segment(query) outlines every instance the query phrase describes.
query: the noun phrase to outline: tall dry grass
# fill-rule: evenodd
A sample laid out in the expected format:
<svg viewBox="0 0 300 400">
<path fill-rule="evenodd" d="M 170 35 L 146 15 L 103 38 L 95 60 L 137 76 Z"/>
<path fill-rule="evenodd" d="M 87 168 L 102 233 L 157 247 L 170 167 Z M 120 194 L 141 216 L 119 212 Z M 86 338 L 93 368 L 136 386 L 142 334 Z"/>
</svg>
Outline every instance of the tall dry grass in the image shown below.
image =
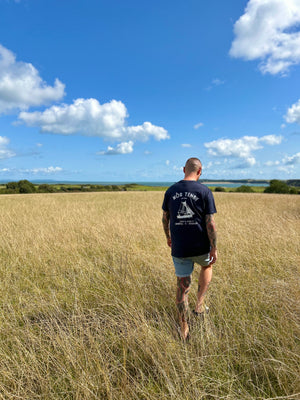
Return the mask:
<svg viewBox="0 0 300 400">
<path fill-rule="evenodd" d="M 207 298 L 211 311 L 204 321 L 191 320 L 191 342 L 185 346 L 178 338 L 174 297 L 176 284 L 172 263 L 161 225 L 161 206 L 163 193 L 154 192 L 134 193 L 120 193 L 29 195 L 0 196 L 0 399 L 76 399 L 80 400 L 95 399 L 146 399 L 206 399 L 296 399 L 300 397 L 299 372 L 299 196 L 221 193 L 215 195 L 218 212 L 216 218 L 219 234 L 219 259 L 214 269 L 213 281 Z M 195 269 L 190 299 L 191 307 L 195 301 L 198 269 Z"/>
</svg>

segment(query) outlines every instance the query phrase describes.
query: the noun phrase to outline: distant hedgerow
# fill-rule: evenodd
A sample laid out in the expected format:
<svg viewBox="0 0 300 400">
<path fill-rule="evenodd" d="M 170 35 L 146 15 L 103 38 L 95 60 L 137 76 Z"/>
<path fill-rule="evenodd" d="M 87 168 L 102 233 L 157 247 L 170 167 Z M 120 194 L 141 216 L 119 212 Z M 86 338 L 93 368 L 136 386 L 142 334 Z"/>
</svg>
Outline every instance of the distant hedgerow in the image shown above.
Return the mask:
<svg viewBox="0 0 300 400">
<path fill-rule="evenodd" d="M 285 182 L 280 180 L 274 179 L 270 181 L 270 186 L 265 189 L 264 192 L 265 193 L 270 193 L 289 194 L 298 194 L 297 188 L 291 187 Z"/>
<path fill-rule="evenodd" d="M 252 187 L 245 185 L 243 185 L 239 187 L 236 190 L 236 192 L 251 193 L 255 191 L 252 188 Z"/>
</svg>

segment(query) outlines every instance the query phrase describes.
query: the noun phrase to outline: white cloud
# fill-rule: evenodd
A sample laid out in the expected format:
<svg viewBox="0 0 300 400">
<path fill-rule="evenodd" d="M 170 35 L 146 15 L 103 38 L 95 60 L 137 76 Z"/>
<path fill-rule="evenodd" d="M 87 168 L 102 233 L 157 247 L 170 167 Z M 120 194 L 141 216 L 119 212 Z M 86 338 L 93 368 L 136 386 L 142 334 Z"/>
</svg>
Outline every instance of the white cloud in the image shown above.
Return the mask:
<svg viewBox="0 0 300 400">
<path fill-rule="evenodd" d="M 7 145 L 8 143 L 9 145 L 9 139 L 6 137 L 4 137 L 0 136 L 0 147 L 3 147 Z"/>
<path fill-rule="evenodd" d="M 280 165 L 280 161 L 268 161 L 263 164 L 266 166 L 275 166 Z"/>
<path fill-rule="evenodd" d="M 212 156 L 221 157 L 232 157 L 244 160 L 241 166 L 252 166 L 256 164 L 256 160 L 253 156 L 252 152 L 263 148 L 262 143 L 270 145 L 280 144 L 282 140 L 282 136 L 267 135 L 260 138 L 253 136 L 245 136 L 241 138 L 237 139 L 220 139 L 210 142 L 203 144 L 208 150 L 208 154 Z"/>
<path fill-rule="evenodd" d="M 204 89 L 207 91 L 210 91 L 215 87 L 225 84 L 225 81 L 218 78 L 216 78 L 211 81 L 211 85 L 210 85 Z"/>
<path fill-rule="evenodd" d="M 300 162 L 300 152 L 299 152 L 295 154 L 294 155 L 289 157 L 285 157 L 283 160 L 283 163 L 286 165 L 290 165 L 299 164 Z"/>
<path fill-rule="evenodd" d="M 294 165 L 287 165 L 285 166 L 281 166 L 277 168 L 278 171 L 283 172 L 287 174 L 291 174 L 293 173 L 295 169 L 294 170 Z"/>
<path fill-rule="evenodd" d="M 170 161 L 168 160 L 166 160 L 166 165 L 169 165 L 170 163 Z"/>
<path fill-rule="evenodd" d="M 210 160 L 207 164 L 203 165 L 203 169 L 205 169 L 206 170 L 211 168 L 212 166 L 213 168 L 214 163 L 211 161 Z"/>
<path fill-rule="evenodd" d="M 109 145 L 107 151 L 98 152 L 97 154 L 102 155 L 111 155 L 128 154 L 133 152 L 133 144 L 135 144 L 131 141 L 127 142 L 123 142 L 119 144 L 114 148 L 110 146 Z"/>
<path fill-rule="evenodd" d="M 37 174 L 39 173 L 48 174 L 53 174 L 59 172 L 61 172 L 63 169 L 60 167 L 56 167 L 50 166 L 51 167 L 42 168 L 38 168 L 28 169 L 20 170 L 21 172 Z"/>
<path fill-rule="evenodd" d="M 0 159 L 5 159 L 10 158 L 15 156 L 15 153 L 11 152 L 12 151 L 5 149 L 1 149 L 0 147 Z"/>
<path fill-rule="evenodd" d="M 194 125 L 194 129 L 197 129 L 204 126 L 205 125 L 201 122 L 198 123 Z"/>
<path fill-rule="evenodd" d="M 174 165 L 173 168 L 174 171 L 178 171 L 183 172 L 183 167 L 179 167 Z"/>
<path fill-rule="evenodd" d="M 220 79 L 216 78 L 217 79 L 213 79 L 212 82 L 213 85 L 218 86 L 222 85 L 226 82 Z"/>
<path fill-rule="evenodd" d="M 231 156 L 241 158 L 246 158 L 250 156 L 252 150 L 256 150 L 262 148 L 257 137 L 245 136 L 239 139 L 220 139 L 204 144 L 204 146 L 208 149 L 208 153 L 213 156 Z"/>
<path fill-rule="evenodd" d="M 9 140 L 7 137 L 4 137 L 0 136 L 0 159 L 5 159 L 13 157 L 16 155 L 13 151 L 9 150 L 7 147 L 10 141 Z"/>
<path fill-rule="evenodd" d="M 0 172 L 8 172 L 16 174 L 16 173 L 35 174 L 54 174 L 62 171 L 64 170 L 60 167 L 56 167 L 50 166 L 51 167 L 40 168 L 24 169 L 10 168 L 6 168 L 0 169 Z"/>
<path fill-rule="evenodd" d="M 38 106 L 59 100 L 65 95 L 64 91 L 65 85 L 57 79 L 55 81 L 54 86 L 48 86 L 41 78 L 38 71 L 32 64 L 23 62 L 17 61 L 15 55 L 10 51 L 0 44 L 0 113 L 8 112 L 12 110 L 19 109 L 25 110 L 32 106 Z"/>
<path fill-rule="evenodd" d="M 294 171 L 294 167 L 296 164 L 300 164 L 300 152 L 297 153 L 291 156 L 288 156 L 284 157 L 280 162 L 279 160 L 273 161 L 268 161 L 264 163 L 265 166 L 270 167 L 274 167 L 276 166 L 278 171 L 280 171 L 290 173 Z"/>
<path fill-rule="evenodd" d="M 169 137 L 168 133 L 164 128 L 157 126 L 156 126 L 149 122 L 145 122 L 141 125 L 137 126 L 122 127 L 122 129 L 124 136 L 130 138 L 138 140 L 146 141 L 151 136 L 152 136 L 157 140 L 161 140 L 168 139 Z"/>
<path fill-rule="evenodd" d="M 281 136 L 271 135 L 267 135 L 260 138 L 259 141 L 267 144 L 268 145 L 277 145 L 281 143 L 283 139 L 283 137 Z"/>
<path fill-rule="evenodd" d="M 285 120 L 289 123 L 296 123 L 300 124 L 300 98 L 298 101 L 289 108 L 286 115 L 285 116 Z"/>
<path fill-rule="evenodd" d="M 242 58 L 246 60 L 253 60 L 258 59 L 262 60 L 259 67 L 262 73 L 269 73 L 274 75 L 280 73 L 282 74 L 287 72 L 291 66 L 300 62 L 300 34 L 299 30 L 300 16 L 300 4 L 299 0 L 249 0 L 244 13 L 234 25 L 235 38 L 230 49 L 230 55 L 233 57 Z"/>
<path fill-rule="evenodd" d="M 101 104 L 95 99 L 92 98 L 88 99 L 77 99 L 70 105 L 64 104 L 52 106 L 43 112 L 21 112 L 18 119 L 30 126 L 35 126 L 40 128 L 41 132 L 44 132 L 56 134 L 71 135 L 76 133 L 87 136 L 95 136 L 113 140 L 138 140 L 145 141 L 152 137 L 158 140 L 163 140 L 169 138 L 168 132 L 162 127 L 156 126 L 149 122 L 145 122 L 141 125 L 135 126 L 126 126 L 127 110 L 124 104 L 120 101 L 113 100 L 108 103 Z"/>
<path fill-rule="evenodd" d="M 239 165 L 239 168 L 245 168 L 254 166 L 256 163 L 256 159 L 253 157 L 250 157 L 246 158 L 244 163 Z"/>
<path fill-rule="evenodd" d="M 185 143 L 180 145 L 184 148 L 188 148 L 192 147 L 191 144 L 189 144 Z"/>
</svg>

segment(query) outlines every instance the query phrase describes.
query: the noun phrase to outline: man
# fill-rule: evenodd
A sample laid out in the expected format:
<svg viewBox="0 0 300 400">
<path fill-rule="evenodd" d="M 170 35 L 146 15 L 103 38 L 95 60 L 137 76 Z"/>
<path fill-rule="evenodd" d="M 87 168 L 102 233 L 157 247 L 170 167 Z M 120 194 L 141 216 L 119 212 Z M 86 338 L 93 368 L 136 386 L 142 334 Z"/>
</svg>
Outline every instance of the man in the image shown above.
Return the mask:
<svg viewBox="0 0 300 400">
<path fill-rule="evenodd" d="M 191 284 L 191 275 L 193 271 L 195 262 L 201 266 L 198 284 L 197 300 L 195 308 L 193 312 L 196 316 L 202 316 L 207 309 L 204 305 L 204 297 L 210 283 L 212 276 L 212 265 L 217 261 L 217 237 L 214 216 L 216 209 L 214 199 L 210 189 L 198 182 L 202 169 L 201 161 L 197 158 L 189 158 L 186 163 L 183 169 L 184 175 L 184 179 L 174 184 L 166 191 L 162 207 L 163 211 L 162 222 L 168 245 L 172 250 L 173 261 L 177 278 L 177 287 L 176 302 L 178 310 L 181 336 L 184 341 L 189 337 L 188 314 L 188 294 Z"/>
</svg>

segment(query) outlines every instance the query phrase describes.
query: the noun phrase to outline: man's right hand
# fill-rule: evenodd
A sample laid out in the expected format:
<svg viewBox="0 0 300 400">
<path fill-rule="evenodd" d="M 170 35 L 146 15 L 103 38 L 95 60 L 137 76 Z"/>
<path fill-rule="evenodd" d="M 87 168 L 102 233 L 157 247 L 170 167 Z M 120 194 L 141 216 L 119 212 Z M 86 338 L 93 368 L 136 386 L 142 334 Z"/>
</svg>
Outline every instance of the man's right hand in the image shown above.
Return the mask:
<svg viewBox="0 0 300 400">
<path fill-rule="evenodd" d="M 172 245 L 171 238 L 167 238 L 167 244 L 170 248 Z"/>
<path fill-rule="evenodd" d="M 208 265 L 211 265 L 215 263 L 217 259 L 217 250 L 216 246 L 217 242 L 217 234 L 216 227 L 213 214 L 207 214 L 205 218 L 206 220 L 206 224 L 207 232 L 211 247 L 210 254 L 210 264 Z"/>
</svg>

